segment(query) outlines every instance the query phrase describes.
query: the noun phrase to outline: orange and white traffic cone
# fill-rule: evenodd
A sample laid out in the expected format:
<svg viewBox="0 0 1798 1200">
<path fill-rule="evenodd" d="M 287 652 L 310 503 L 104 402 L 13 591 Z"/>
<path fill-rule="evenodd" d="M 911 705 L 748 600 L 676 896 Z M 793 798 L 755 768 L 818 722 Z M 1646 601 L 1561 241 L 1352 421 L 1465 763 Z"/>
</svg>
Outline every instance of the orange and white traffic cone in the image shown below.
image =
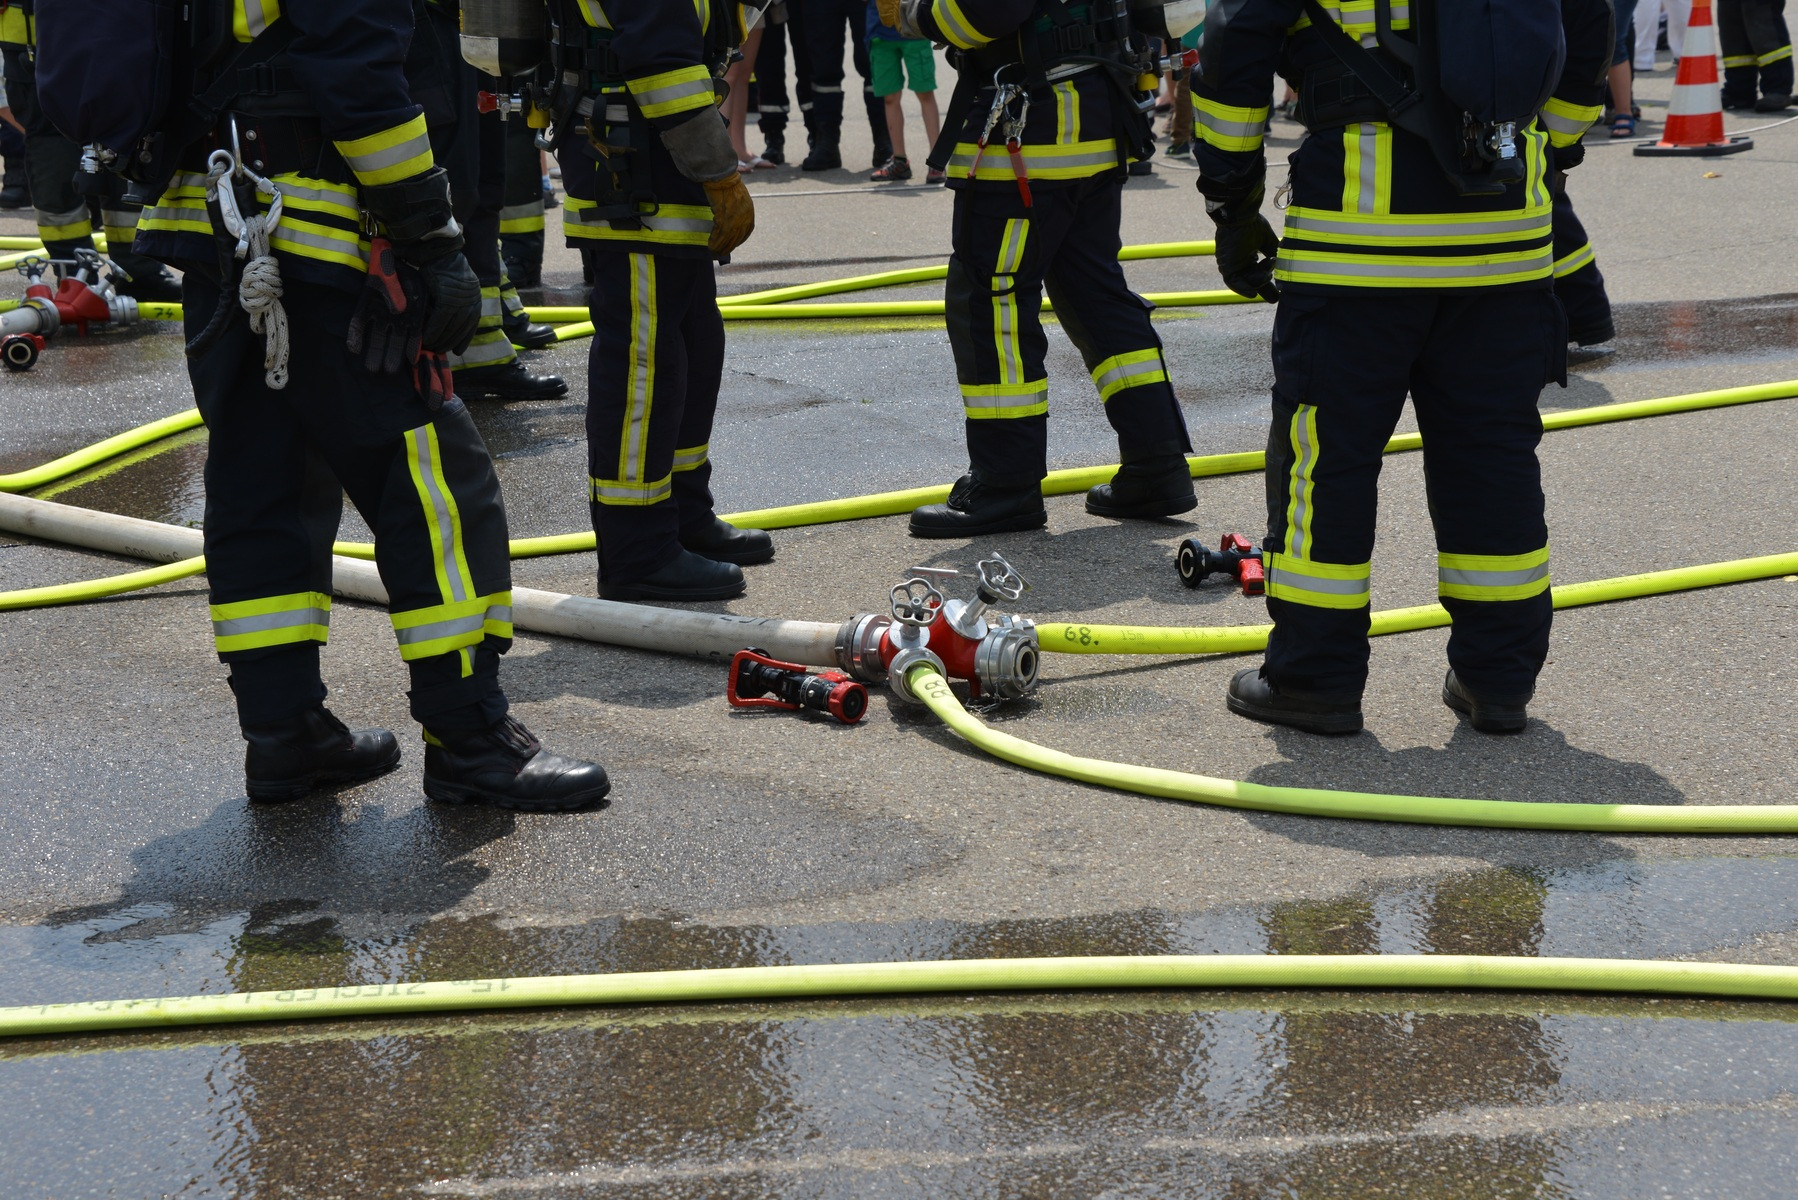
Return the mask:
<svg viewBox="0 0 1798 1200">
<path fill-rule="evenodd" d="M 1724 131 L 1711 0 L 1693 0 L 1662 138 L 1658 143 L 1638 145 L 1634 150 L 1635 155 L 1710 156 L 1729 154 L 1752 148 L 1752 139 L 1742 135 L 1728 135 Z"/>
</svg>

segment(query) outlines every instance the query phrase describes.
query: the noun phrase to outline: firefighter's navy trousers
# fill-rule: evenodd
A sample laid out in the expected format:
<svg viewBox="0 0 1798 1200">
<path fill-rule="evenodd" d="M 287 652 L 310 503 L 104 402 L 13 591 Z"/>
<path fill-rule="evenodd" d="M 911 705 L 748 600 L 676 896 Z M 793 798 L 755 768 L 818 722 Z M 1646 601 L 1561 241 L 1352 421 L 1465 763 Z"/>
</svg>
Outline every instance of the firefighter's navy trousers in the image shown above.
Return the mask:
<svg viewBox="0 0 1798 1200">
<path fill-rule="evenodd" d="M 473 732 L 489 727 L 507 712 L 496 668 L 513 635 L 506 519 L 491 459 L 464 406 L 453 400 L 433 416 L 415 394 L 409 374 L 370 374 L 344 344 L 357 296 L 288 278 L 283 296 L 291 327 L 290 380 L 282 391 L 265 386 L 263 341 L 238 313 L 222 337 L 188 361 L 194 392 L 210 436 L 206 469 L 205 542 L 216 649 L 230 668 L 241 724 L 277 721 L 323 700 L 318 651 L 329 635 L 332 550 L 345 492 L 375 534 L 376 562 L 390 601 L 391 624 L 410 673 L 412 715 L 433 732 Z M 189 340 L 206 327 L 222 298 L 217 281 L 192 268 L 184 275 L 184 319 Z"/>
<path fill-rule="evenodd" d="M 1267 603 L 1274 625 L 1265 661 L 1266 676 L 1282 689 L 1336 698 L 1359 696 L 1367 679 L 1370 584 L 1378 482 L 1385 447 L 1410 393 L 1422 435 L 1425 481 L 1438 552 L 1438 595 L 1454 621 L 1447 649 L 1449 664 L 1469 689 L 1491 700 L 1527 699 L 1545 659 L 1551 620 L 1547 531 L 1536 449 L 1543 429 L 1536 402 L 1546 381 L 1564 377 L 1566 326 L 1557 299 L 1545 289 L 1360 290 L 1330 294 L 1285 292 L 1275 317 L 1273 418 L 1267 457 Z"/>
<path fill-rule="evenodd" d="M 1130 290 L 1119 262 L 1122 171 L 1035 189 L 1029 207 L 1015 188 L 958 190 L 955 199 L 951 257 L 945 289 L 947 327 L 962 396 L 971 466 L 984 481 L 1002 487 L 1027 487 L 1040 481 L 1047 471 L 1047 339 L 1039 316 L 1045 287 L 1061 325 L 1083 358 L 1126 458 L 1185 453 L 1192 448 L 1149 313 L 1150 305 Z"/>
</svg>

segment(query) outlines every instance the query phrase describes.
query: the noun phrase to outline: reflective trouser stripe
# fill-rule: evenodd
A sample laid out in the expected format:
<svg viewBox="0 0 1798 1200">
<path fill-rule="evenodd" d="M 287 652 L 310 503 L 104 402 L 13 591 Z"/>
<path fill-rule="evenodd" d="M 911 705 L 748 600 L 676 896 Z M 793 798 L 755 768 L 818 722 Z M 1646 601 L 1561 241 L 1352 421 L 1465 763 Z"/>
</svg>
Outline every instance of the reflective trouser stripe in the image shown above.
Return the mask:
<svg viewBox="0 0 1798 1200">
<path fill-rule="evenodd" d="M 479 328 L 494 328 L 500 324 L 504 315 L 499 286 L 484 286 L 480 289 L 481 301 Z"/>
<path fill-rule="evenodd" d="M 334 142 L 335 146 L 363 185 L 376 186 L 397 182 L 430 170 L 434 163 L 425 119 L 422 113 L 401 125 L 360 138 Z"/>
<path fill-rule="evenodd" d="M 1046 414 L 1048 410 L 1047 397 L 1048 381 L 1044 379 L 1012 384 L 960 384 L 964 407 L 964 415 L 970 419 L 998 419 L 1026 417 Z"/>
<path fill-rule="evenodd" d="M 545 209 L 541 198 L 527 203 L 503 207 L 499 212 L 499 231 L 502 235 L 511 234 L 524 234 L 542 232 L 545 228 Z"/>
<path fill-rule="evenodd" d="M 1342 212 L 1381 216 L 1391 214 L 1392 130 L 1387 124 L 1369 122 L 1344 127 L 1344 178 L 1341 205 Z"/>
<path fill-rule="evenodd" d="M 464 603 L 474 598 L 475 591 L 463 548 L 458 507 L 442 470 L 439 442 L 435 426 L 428 424 L 408 431 L 404 436 L 409 471 L 421 504 L 432 556 L 432 564 L 443 603 Z"/>
<path fill-rule="evenodd" d="M 672 475 L 647 483 L 622 480 L 606 480 L 589 477 L 589 499 L 600 504 L 614 506 L 646 506 L 659 503 L 670 498 L 672 494 Z"/>
<path fill-rule="evenodd" d="M 481 643 L 488 636 L 510 638 L 514 635 L 510 590 L 462 602 L 392 613 L 391 621 L 403 660 L 409 661 L 446 654 Z"/>
<path fill-rule="evenodd" d="M 707 461 L 709 444 L 688 448 L 677 448 L 674 453 L 672 470 L 676 472 L 689 471 L 695 469 Z"/>
<path fill-rule="evenodd" d="M 1115 168 L 1120 161 L 1116 139 L 1107 138 L 1068 144 L 1026 144 L 1020 147 L 1020 156 L 1027 175 L 1032 180 L 1070 179 L 1083 178 Z M 975 142 L 956 143 L 947 167 L 949 177 L 1010 182 L 1014 180 L 1014 167 L 1003 146 L 989 146 L 987 152 L 980 154 Z"/>
<path fill-rule="evenodd" d="M 1107 401 L 1117 392 L 1125 389 L 1149 384 L 1167 382 L 1169 378 L 1159 349 L 1152 348 L 1118 355 L 1106 359 L 1092 369 L 1091 374 L 1102 401 Z"/>
<path fill-rule="evenodd" d="M 1589 241 L 1554 262 L 1553 273 L 1556 278 L 1566 277 L 1595 262 L 1595 250 Z"/>
<path fill-rule="evenodd" d="M 617 479 L 627 484 L 642 485 L 646 471 L 647 441 L 656 383 L 656 360 L 658 331 L 656 259 L 648 254 L 630 254 L 629 259 L 630 309 L 630 330 L 627 363 L 626 393 L 629 398 L 620 442 Z"/>
<path fill-rule="evenodd" d="M 1794 51 L 1792 44 L 1788 44 L 1760 56 L 1756 60 L 1756 66 L 1765 67 L 1775 62 L 1792 58 Z"/>
<path fill-rule="evenodd" d="M 1725 70 L 1756 66 L 1758 62 L 1757 56 L 1750 54 L 1742 55 L 1724 56 L 1720 61 Z"/>
<path fill-rule="evenodd" d="M 501 291 L 501 301 L 506 319 L 514 318 L 526 312 L 525 307 L 514 286 L 508 281 L 503 284 Z"/>
<path fill-rule="evenodd" d="M 308 642 L 325 643 L 328 639 L 331 597 L 323 593 L 308 592 L 212 605 L 210 609 L 216 649 L 220 653 Z"/>
<path fill-rule="evenodd" d="M 1291 420 L 1289 436 L 1293 452 L 1293 460 L 1288 479 L 1288 504 L 1286 512 L 1286 552 L 1296 558 L 1303 558 L 1311 549 L 1311 532 L 1314 490 L 1314 473 L 1318 455 L 1317 409 L 1310 405 L 1299 405 Z"/>
<path fill-rule="evenodd" d="M 644 116 L 651 119 L 670 116 L 682 112 L 710 107 L 716 98 L 711 72 L 705 67 L 695 65 L 627 81 L 627 86 Z"/>
<path fill-rule="evenodd" d="M 1551 144 L 1557 147 L 1564 147 L 1574 144 L 1602 114 L 1602 105 L 1580 106 L 1551 96 L 1539 114 L 1540 125 L 1548 132 Z"/>
<path fill-rule="evenodd" d="M 1475 601 L 1511 601 L 1527 599 L 1541 594 L 1550 587 L 1550 550 L 1546 546 L 1538 550 L 1518 555 L 1471 555 L 1442 553 L 1438 554 L 1439 596 Z"/>
<path fill-rule="evenodd" d="M 1007 219 L 999 243 L 991 285 L 993 334 L 999 378 L 995 384 L 961 384 L 965 415 L 971 419 L 1013 418 L 1047 413 L 1047 379 L 1026 380 L 1020 327 L 1015 275 L 1023 265 L 1030 229 L 1028 218 Z"/>
<path fill-rule="evenodd" d="M 1369 605 L 1371 563 L 1335 564 L 1313 561 L 1286 554 L 1270 553 L 1266 555 L 1266 596 L 1313 607 L 1336 609 L 1356 609 Z"/>
<path fill-rule="evenodd" d="M 1196 94 L 1192 98 L 1195 129 L 1205 143 L 1217 149 L 1230 152 L 1253 152 L 1261 149 L 1270 111 L 1267 106 L 1245 107 L 1225 105 Z"/>
<path fill-rule="evenodd" d="M 517 353 L 503 329 L 497 327 L 479 330 L 463 352 L 448 356 L 452 370 L 499 365 L 516 360 Z"/>
<path fill-rule="evenodd" d="M 92 236 L 92 225 L 88 207 L 84 204 L 66 211 L 54 213 L 41 209 L 35 209 L 35 218 L 39 236 L 45 242 L 75 240 Z"/>
</svg>

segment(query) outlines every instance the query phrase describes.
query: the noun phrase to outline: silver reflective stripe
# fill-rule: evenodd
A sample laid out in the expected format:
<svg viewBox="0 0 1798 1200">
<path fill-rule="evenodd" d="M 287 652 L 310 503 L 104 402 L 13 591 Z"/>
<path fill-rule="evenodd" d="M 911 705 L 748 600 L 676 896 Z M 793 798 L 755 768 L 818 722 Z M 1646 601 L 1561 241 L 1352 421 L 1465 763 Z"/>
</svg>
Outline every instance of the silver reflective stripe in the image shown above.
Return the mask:
<svg viewBox="0 0 1798 1200">
<path fill-rule="evenodd" d="M 608 499 L 658 501 L 671 495 L 672 489 L 671 480 L 665 480 L 657 485 L 646 487 L 620 486 L 608 486 L 593 482 L 590 487 L 590 494 L 593 499 L 602 501 Z"/>
<path fill-rule="evenodd" d="M 499 328 L 478 333 L 464 352 L 450 355 L 452 369 L 458 369 L 497 365 L 514 360 L 516 354 L 508 337 Z"/>
<path fill-rule="evenodd" d="M 303 229 L 284 221 L 276 226 L 271 236 L 271 242 L 277 245 L 284 243 L 337 253 L 360 256 L 361 249 L 357 236 L 346 231 L 336 236 L 330 236 Z"/>
<path fill-rule="evenodd" d="M 1543 126 L 1552 132 L 1577 136 L 1585 131 L 1590 122 L 1561 114 L 1545 108 L 1539 114 L 1539 119 Z"/>
<path fill-rule="evenodd" d="M 1246 138 L 1263 136 L 1266 125 L 1266 119 L 1250 121 L 1233 121 L 1215 115 L 1200 108 L 1196 113 L 1197 123 L 1205 129 L 1224 137 Z"/>
<path fill-rule="evenodd" d="M 814 95 L 821 94 L 841 94 L 844 89 L 840 86 L 835 86 L 819 84 L 814 83 L 811 89 Z"/>
<path fill-rule="evenodd" d="M 427 133 L 420 133 L 393 146 L 361 154 L 342 154 L 345 159 L 358 176 L 368 175 L 428 153 L 430 146 Z"/>
<path fill-rule="evenodd" d="M 240 5 L 244 14 L 246 30 L 252 38 L 259 35 L 267 29 L 270 23 L 263 12 L 259 0 L 240 0 Z"/>
<path fill-rule="evenodd" d="M 1126 379 L 1138 376 L 1154 374 L 1166 375 L 1162 363 L 1158 358 L 1141 362 L 1115 367 L 1105 372 L 1095 381 L 1102 393 L 1111 385 Z"/>
<path fill-rule="evenodd" d="M 713 91 L 712 81 L 708 78 L 703 80 L 683 80 L 647 90 L 633 93 L 639 106 L 646 109 L 658 105 L 671 103 L 694 95 L 709 94 Z"/>
<path fill-rule="evenodd" d="M 1041 172 L 1057 169 L 1112 165 L 1117 162 L 1117 151 L 1110 149 L 1072 154 L 1056 153 L 1049 147 L 1023 146 L 1021 152 L 1027 170 Z M 966 151 L 957 151 L 950 160 L 949 168 L 952 172 L 958 170 L 965 174 L 974 164 L 974 151 L 970 149 Z M 982 169 L 1004 170 L 1010 173 L 1009 159 L 1002 155 L 995 157 L 990 153 L 980 161 Z"/>
<path fill-rule="evenodd" d="M 413 645 L 462 634 L 480 632 L 484 626 L 487 614 L 476 614 L 469 616 L 461 617 L 395 630 L 397 641 L 402 646 Z"/>
<path fill-rule="evenodd" d="M 1285 223 L 1287 231 L 1340 234 L 1377 241 L 1395 236 L 1441 238 L 1463 235 L 1488 235 L 1546 233 L 1551 228 L 1548 214 L 1513 217 L 1487 221 L 1463 221 L 1422 223 L 1355 220 L 1349 217 L 1322 216 L 1307 212 L 1300 214 L 1289 212 Z M 1362 181 L 1364 198 L 1369 191 L 1365 175 Z"/>
<path fill-rule="evenodd" d="M 313 625 L 329 626 L 330 610 L 312 607 L 212 621 L 214 637 L 223 638 L 290 628 L 295 628 Z"/>
<path fill-rule="evenodd" d="M 942 32 L 953 42 L 962 47 L 979 46 L 985 41 L 963 22 L 959 13 L 955 11 L 952 5 L 942 5 L 930 4 L 929 10 Z M 814 85 L 813 92 L 823 90 Z"/>
<path fill-rule="evenodd" d="M 693 469 L 707 460 L 709 447 L 700 447 L 694 449 L 677 452 L 673 460 L 673 470 Z"/>
<path fill-rule="evenodd" d="M 650 384 L 655 350 L 654 278 L 655 260 L 649 254 L 632 254 L 637 290 L 637 325 L 633 333 L 632 356 L 634 361 L 631 406 L 625 432 L 626 446 L 625 479 L 641 479 L 643 472 L 638 450 L 652 397 Z"/>
<path fill-rule="evenodd" d="M 1449 568 L 1439 568 L 1439 582 L 1445 584 L 1492 588 L 1520 586 L 1548 578 L 1550 573 L 1549 563 L 1544 563 L 1531 568 L 1503 571 L 1492 571 Z"/>
<path fill-rule="evenodd" d="M 500 318 L 503 314 L 503 308 L 500 297 L 496 295 L 482 295 L 480 315 L 483 319 L 492 318 Z"/>
<path fill-rule="evenodd" d="M 1269 582 L 1302 590 L 1326 594 L 1350 596 L 1368 594 L 1370 590 L 1370 578 L 1349 580 L 1312 576 L 1297 572 L 1285 567 L 1271 567 L 1267 573 Z"/>
<path fill-rule="evenodd" d="M 60 213 L 54 213 L 41 209 L 35 209 L 36 222 L 39 226 L 50 227 L 58 227 L 89 221 L 89 208 L 84 204 L 73 209 Z"/>
<path fill-rule="evenodd" d="M 1307 406 L 1300 406 L 1293 419 L 1293 432 L 1297 453 L 1292 471 L 1293 516 L 1287 533 L 1288 553 L 1301 558 L 1309 548 L 1304 543 L 1309 521 L 1305 489 L 1315 463 L 1316 454 L 1307 417 Z"/>
<path fill-rule="evenodd" d="M 712 227 L 712 220 L 707 217 L 682 217 L 657 214 L 644 214 L 639 219 L 644 229 L 661 232 L 680 232 L 709 233 Z M 613 218 L 599 216 L 597 207 L 583 207 L 571 210 L 570 214 L 577 224 L 608 226 Z"/>
<path fill-rule="evenodd" d="M 435 458 L 429 426 L 421 426 L 409 432 L 408 436 L 412 438 L 419 466 L 418 472 L 434 510 L 427 516 L 437 524 L 441 549 L 441 574 L 448 582 L 451 594 L 449 600 L 460 602 L 469 599 L 461 573 L 456 569 L 455 552 L 457 545 L 457 530 L 440 486 L 439 470 Z"/>
<path fill-rule="evenodd" d="M 1359 150 L 1359 167 L 1357 211 L 1366 214 L 1377 212 L 1378 158 L 1378 131 L 1373 123 L 1364 123 L 1359 126 L 1358 146 Z"/>
<path fill-rule="evenodd" d="M 284 198 L 289 201 L 295 199 L 320 203 L 332 203 L 356 211 L 359 206 L 355 193 L 348 188 L 311 188 L 283 179 L 279 186 Z M 203 183 L 205 177 L 194 177 Z"/>
<path fill-rule="evenodd" d="M 628 105 L 615 105 L 609 104 L 605 107 L 604 116 L 607 121 L 613 123 L 620 123 L 628 121 L 630 117 L 630 110 Z"/>
<path fill-rule="evenodd" d="M 545 211 L 543 201 L 539 199 L 524 204 L 502 207 L 498 215 L 501 221 L 516 220 L 543 216 Z"/>
<path fill-rule="evenodd" d="M 1470 259 L 1463 263 L 1406 263 L 1401 261 L 1357 262 L 1319 261 L 1309 257 L 1294 258 L 1283 252 L 1276 259 L 1276 270 L 1289 273 L 1349 276 L 1365 276 L 1400 279 L 1407 278 L 1440 279 L 1473 278 L 1552 269 L 1552 249 L 1546 245 L 1539 253 L 1519 260 L 1495 263 L 1478 263 Z"/>
</svg>

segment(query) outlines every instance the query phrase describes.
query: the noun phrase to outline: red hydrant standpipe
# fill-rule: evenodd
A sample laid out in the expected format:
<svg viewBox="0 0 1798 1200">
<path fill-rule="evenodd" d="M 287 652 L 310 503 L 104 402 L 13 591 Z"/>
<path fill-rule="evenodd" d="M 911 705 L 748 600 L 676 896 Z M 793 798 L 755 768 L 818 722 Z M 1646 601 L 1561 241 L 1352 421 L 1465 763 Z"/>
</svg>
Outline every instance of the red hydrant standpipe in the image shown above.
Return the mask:
<svg viewBox="0 0 1798 1200">
<path fill-rule="evenodd" d="M 976 600 L 946 599 L 933 581 L 958 577 L 959 571 L 935 568 L 914 568 L 910 577 L 890 590 L 890 615 L 866 614 L 846 622 L 837 638 L 837 660 L 856 677 L 871 682 L 887 682 L 901 699 L 918 703 L 905 682 L 910 669 L 921 663 L 931 663 L 946 677 L 968 681 L 973 697 L 991 699 L 1015 699 L 1031 693 L 1036 687 L 1041 660 L 1033 621 L 989 610 L 998 600 L 1016 600 L 1028 585 L 1003 557 L 995 554 L 979 563 Z"/>
<path fill-rule="evenodd" d="M 67 324 L 85 337 L 93 324 L 129 325 L 137 321 L 138 307 L 135 299 L 117 294 L 108 280 L 103 279 L 99 268 L 106 260 L 91 250 L 77 250 L 75 259 L 56 262 L 73 270 L 64 276 L 53 291 L 44 276 L 53 261 L 35 257 L 25 260 L 18 269 L 28 282 L 21 307 L 0 315 L 0 362 L 13 371 L 29 370 L 47 341 Z"/>
</svg>

